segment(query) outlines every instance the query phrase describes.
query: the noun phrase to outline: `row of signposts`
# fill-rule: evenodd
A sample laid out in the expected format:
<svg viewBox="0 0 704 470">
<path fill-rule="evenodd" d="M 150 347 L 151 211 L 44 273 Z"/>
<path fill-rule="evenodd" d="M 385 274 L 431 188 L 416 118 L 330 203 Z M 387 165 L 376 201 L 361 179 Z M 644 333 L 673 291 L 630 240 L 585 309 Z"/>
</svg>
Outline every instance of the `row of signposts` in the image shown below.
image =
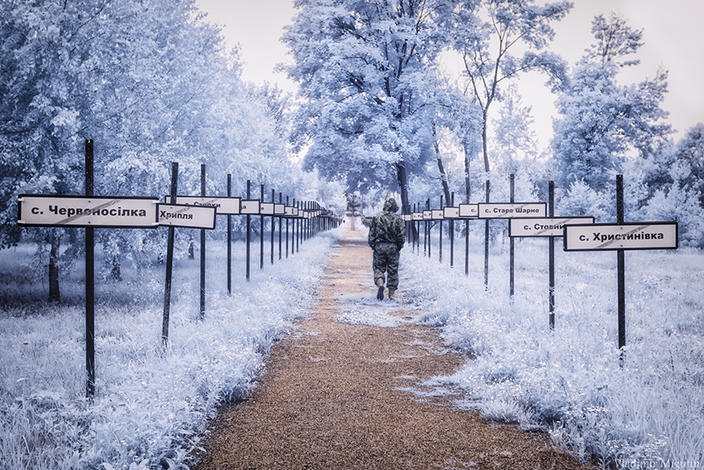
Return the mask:
<svg viewBox="0 0 704 470">
<path fill-rule="evenodd" d="M 282 227 L 285 221 L 286 258 L 289 256 L 289 223 L 291 223 L 291 255 L 299 251 L 300 244 L 319 232 L 337 227 L 343 220 L 313 201 L 293 201 L 289 206 L 289 196 L 283 203 L 283 195 L 279 192 L 279 201 L 275 202 L 275 193 L 272 189 L 271 201 L 264 201 L 264 185 L 261 185 L 260 199 L 251 199 L 251 183 L 247 181 L 247 198 L 232 197 L 231 174 L 227 179 L 227 196 L 206 196 L 205 165 L 201 165 L 201 190 L 199 196 L 178 195 L 178 163 L 172 163 L 171 191 L 162 204 L 157 197 L 94 196 L 93 159 L 93 141 L 89 139 L 85 141 L 85 195 L 43 195 L 23 194 L 18 197 L 18 225 L 25 226 L 61 227 L 85 228 L 85 284 L 87 396 L 92 397 L 95 391 L 94 328 L 94 228 L 147 228 L 168 227 L 165 289 L 162 328 L 162 342 L 167 347 L 175 228 L 201 229 L 200 278 L 200 315 L 205 316 L 205 230 L 215 229 L 217 215 L 227 215 L 227 290 L 231 293 L 231 266 L 232 216 L 246 215 L 246 280 L 250 279 L 251 216 L 260 216 L 260 270 L 264 265 L 264 239 L 265 217 L 270 217 L 271 263 L 274 264 L 274 243 L 276 222 L 278 218 L 279 259 L 282 258 Z"/>
<path fill-rule="evenodd" d="M 443 221 L 447 220 L 449 225 L 450 251 L 450 266 L 454 266 L 454 222 L 465 220 L 465 274 L 469 276 L 469 222 L 473 220 L 485 220 L 487 224 L 492 219 L 508 219 L 510 243 L 509 256 L 509 292 L 512 297 L 514 293 L 514 239 L 521 237 L 541 237 L 548 238 L 549 277 L 548 296 L 550 330 L 555 328 L 555 272 L 554 243 L 556 238 L 563 238 L 563 251 L 603 251 L 608 250 L 617 252 L 618 325 L 618 348 L 625 346 L 625 250 L 654 250 L 678 248 L 678 222 L 624 222 L 623 176 L 619 174 L 616 179 L 616 223 L 596 223 L 593 216 L 555 216 L 554 184 L 551 180 L 548 185 L 548 202 L 513 202 L 514 175 L 510 175 L 510 202 L 501 202 L 454 205 L 453 193 L 450 206 L 444 207 L 440 196 L 440 208 L 432 209 L 428 198 L 423 208 L 420 203 L 413 206 L 412 213 L 401 215 L 407 226 L 407 235 L 414 250 L 420 255 L 420 224 L 423 223 L 423 254 L 431 257 L 431 239 L 433 225 L 437 224 L 439 233 L 439 259 L 442 263 L 442 231 Z M 488 289 L 488 250 L 485 250 L 484 271 L 484 285 Z"/>
</svg>

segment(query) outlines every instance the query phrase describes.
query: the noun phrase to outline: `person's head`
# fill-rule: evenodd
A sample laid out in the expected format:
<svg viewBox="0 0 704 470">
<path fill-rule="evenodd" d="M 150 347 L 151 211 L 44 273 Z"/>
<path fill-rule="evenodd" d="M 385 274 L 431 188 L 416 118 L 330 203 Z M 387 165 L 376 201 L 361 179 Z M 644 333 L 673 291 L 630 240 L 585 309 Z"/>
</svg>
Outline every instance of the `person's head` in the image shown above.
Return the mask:
<svg viewBox="0 0 704 470">
<path fill-rule="evenodd" d="M 383 208 L 384 212 L 389 212 L 394 213 L 398 210 L 398 206 L 394 198 L 388 198 L 385 203 Z"/>
</svg>

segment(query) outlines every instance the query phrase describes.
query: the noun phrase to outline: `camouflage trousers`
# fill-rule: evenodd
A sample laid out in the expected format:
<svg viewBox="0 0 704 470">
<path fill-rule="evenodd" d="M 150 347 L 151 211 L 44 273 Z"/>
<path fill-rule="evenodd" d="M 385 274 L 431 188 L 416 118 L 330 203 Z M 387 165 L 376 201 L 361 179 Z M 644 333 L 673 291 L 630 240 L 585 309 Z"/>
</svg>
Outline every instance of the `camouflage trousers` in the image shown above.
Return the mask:
<svg viewBox="0 0 704 470">
<path fill-rule="evenodd" d="M 387 274 L 386 279 L 386 286 L 391 289 L 397 289 L 399 281 L 398 271 L 399 265 L 400 252 L 395 244 L 391 243 L 378 243 L 373 250 L 373 263 L 374 279 L 375 283 L 379 279 L 385 280 L 385 273 Z"/>
</svg>

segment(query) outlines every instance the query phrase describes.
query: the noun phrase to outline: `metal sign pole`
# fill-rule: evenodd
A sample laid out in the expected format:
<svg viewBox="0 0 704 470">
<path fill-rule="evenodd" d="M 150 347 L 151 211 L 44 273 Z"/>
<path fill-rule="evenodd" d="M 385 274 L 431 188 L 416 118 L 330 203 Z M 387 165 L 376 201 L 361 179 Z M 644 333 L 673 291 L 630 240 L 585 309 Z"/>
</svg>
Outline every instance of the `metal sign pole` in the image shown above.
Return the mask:
<svg viewBox="0 0 704 470">
<path fill-rule="evenodd" d="M 514 238 L 509 236 L 509 246 L 510 250 L 509 259 L 509 293 L 512 298 L 514 294 L 514 288 L 515 284 L 514 277 Z M 515 202 L 514 192 L 515 186 L 515 175 L 510 173 L 510 202 L 513 203 Z M 510 224 L 510 219 L 506 222 Z"/>
<path fill-rule="evenodd" d="M 231 265 L 232 223 L 230 213 L 227 216 L 227 286 L 228 294 L 231 295 L 231 284 L 232 278 Z M 227 196 L 231 198 L 231 192 L 232 188 L 231 183 L 231 174 L 227 174 Z"/>
<path fill-rule="evenodd" d="M 201 229 L 200 264 L 200 315 L 202 319 L 205 314 L 205 268 L 206 261 L 205 257 L 206 249 L 206 234 L 205 229 Z M 206 168 L 205 164 L 201 164 L 201 197 L 206 197 Z"/>
<path fill-rule="evenodd" d="M 554 330 L 555 322 L 555 298 L 554 294 L 555 286 L 555 266 L 554 237 L 549 237 L 549 326 L 551 330 Z M 554 217 L 554 181 L 549 181 L 548 195 L 549 217 Z"/>
<path fill-rule="evenodd" d="M 433 240 L 430 235 L 430 231 L 431 231 L 433 227 L 431 221 L 426 221 L 425 224 L 425 236 L 428 240 L 428 258 L 432 258 L 432 248 L 431 248 Z M 426 210 L 430 210 L 430 199 L 429 199 L 425 201 L 425 208 Z"/>
<path fill-rule="evenodd" d="M 92 399 L 95 393 L 95 361 L 94 338 L 94 227 L 87 227 L 85 230 L 85 312 L 86 370 L 87 374 L 86 389 L 86 396 Z M 94 196 L 94 174 L 93 170 L 94 156 L 94 143 L 92 139 L 85 139 L 85 196 L 89 197 Z"/>
<path fill-rule="evenodd" d="M 286 258 L 290 257 L 289 256 L 289 220 L 290 219 L 286 218 Z M 286 199 L 286 207 L 288 207 L 289 203 L 289 197 L 287 194 Z"/>
<path fill-rule="evenodd" d="M 450 267 L 454 267 L 454 219 L 450 219 L 449 223 L 450 241 Z M 454 191 L 451 194 L 451 206 L 454 207 Z"/>
<path fill-rule="evenodd" d="M 272 213 L 270 221 L 270 264 L 274 265 L 274 246 L 275 224 L 275 215 L 274 217 L 275 209 L 275 191 L 276 190 L 272 189 L 272 195 L 271 199 L 272 205 Z"/>
<path fill-rule="evenodd" d="M 264 216 L 260 214 L 260 225 L 259 229 L 260 235 L 260 241 L 259 245 L 260 251 L 260 269 L 263 269 L 264 263 L 264 222 L 265 224 Z M 264 195 L 264 184 L 260 184 L 260 208 L 262 203 L 265 201 Z"/>
<path fill-rule="evenodd" d="M 168 338 L 172 279 L 173 263 L 174 243 L 175 227 L 169 225 L 167 239 L 167 251 L 166 266 L 165 283 L 162 328 L 162 344 L 165 349 L 168 345 Z M 171 201 L 175 201 L 177 193 L 178 169 L 178 162 L 172 162 L 171 179 Z"/>
<path fill-rule="evenodd" d="M 246 216 L 246 280 L 249 281 L 250 279 L 250 248 L 251 236 L 250 232 L 251 224 L 251 217 L 249 213 Z M 246 197 L 249 201 L 251 197 L 251 181 L 247 180 Z"/>
<path fill-rule="evenodd" d="M 279 216 L 278 218 L 279 220 L 279 224 L 278 245 L 278 259 L 281 260 L 282 258 L 282 227 L 283 217 Z M 279 192 L 279 204 L 283 204 L 283 197 L 281 192 Z"/>
<path fill-rule="evenodd" d="M 442 256 L 443 242 L 442 238 L 443 232 L 442 227 L 443 229 L 443 219 L 439 219 L 439 262 L 442 263 Z M 442 211 L 444 207 L 443 202 L 444 204 L 443 197 L 441 194 L 440 199 L 440 210 Z"/>
<path fill-rule="evenodd" d="M 298 219 L 294 218 L 291 222 L 291 254 L 292 256 L 295 252 L 296 239 L 297 231 L 297 223 Z M 298 210 L 298 206 L 297 202 L 295 198 L 293 198 L 292 201 L 292 207 L 294 207 L 296 211 Z"/>
<path fill-rule="evenodd" d="M 488 290 L 489 259 L 489 240 L 490 236 L 489 219 L 485 219 L 485 223 L 484 258 L 484 280 L 485 290 Z M 488 204 L 490 196 L 490 181 L 487 179 L 485 183 L 485 200 Z"/>
<path fill-rule="evenodd" d="M 416 223 L 413 219 L 413 215 L 411 217 L 411 242 L 412 252 L 416 252 L 417 234 L 415 230 Z M 415 214 L 416 210 L 416 205 L 415 202 L 413 205 L 412 212 L 410 213 Z"/>
<path fill-rule="evenodd" d="M 625 320 L 625 253 L 622 248 L 617 251 L 617 271 L 618 293 L 618 346 L 622 353 L 626 343 Z M 623 181 L 623 175 L 619 174 L 616 178 L 616 193 L 617 223 L 620 224 L 624 223 L 624 204 Z M 621 354 L 621 361 L 624 359 Z"/>
</svg>

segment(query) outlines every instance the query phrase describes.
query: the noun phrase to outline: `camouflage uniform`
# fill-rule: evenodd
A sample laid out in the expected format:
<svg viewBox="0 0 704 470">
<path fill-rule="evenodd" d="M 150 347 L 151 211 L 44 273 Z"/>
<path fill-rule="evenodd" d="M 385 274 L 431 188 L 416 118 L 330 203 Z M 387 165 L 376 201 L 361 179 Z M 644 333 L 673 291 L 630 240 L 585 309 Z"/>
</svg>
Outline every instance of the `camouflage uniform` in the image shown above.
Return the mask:
<svg viewBox="0 0 704 470">
<path fill-rule="evenodd" d="M 385 203 L 383 212 L 374 216 L 369 232 L 368 242 L 373 250 L 373 266 L 375 283 L 381 278 L 383 284 L 385 273 L 388 273 L 387 286 L 391 291 L 398 289 L 398 279 L 399 253 L 405 242 L 406 231 L 404 221 L 395 213 L 398 209 L 396 201 L 391 197 Z"/>
</svg>

